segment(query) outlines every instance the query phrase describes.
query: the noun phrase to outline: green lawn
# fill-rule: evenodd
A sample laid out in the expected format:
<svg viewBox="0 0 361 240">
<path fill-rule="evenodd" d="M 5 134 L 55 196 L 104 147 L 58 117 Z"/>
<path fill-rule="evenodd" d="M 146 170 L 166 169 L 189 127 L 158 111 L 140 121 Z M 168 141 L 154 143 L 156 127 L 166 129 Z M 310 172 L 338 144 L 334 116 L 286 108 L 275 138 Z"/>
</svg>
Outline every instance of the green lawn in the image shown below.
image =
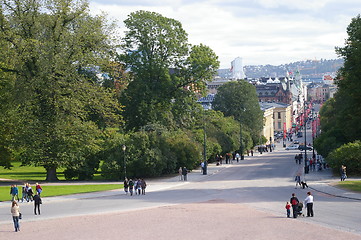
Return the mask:
<svg viewBox="0 0 361 240">
<path fill-rule="evenodd" d="M 2 167 L 0 167 L 0 178 L 5 179 L 9 179 L 18 180 L 26 182 L 30 181 L 37 182 L 44 181 L 46 178 L 46 171 L 43 167 L 25 166 L 21 166 L 21 162 L 12 162 L 13 167 L 9 170 L 10 169 L 5 169 Z M 58 169 L 57 170 L 57 175 L 59 180 L 65 180 L 65 178 L 63 172 L 66 169 L 60 168 Z M 94 176 L 94 180 L 103 180 L 103 179 L 100 174 L 95 174 Z"/>
<path fill-rule="evenodd" d="M 347 181 L 339 182 L 337 185 L 338 187 L 353 191 L 357 192 L 361 192 L 361 181 L 349 181 L 345 180 Z"/>
<path fill-rule="evenodd" d="M 43 184 L 42 187 L 43 191 L 41 194 L 42 197 L 59 196 L 64 195 L 68 195 L 80 193 L 96 192 L 103 191 L 111 190 L 115 189 L 119 189 L 121 192 L 123 188 L 123 184 L 108 184 L 86 185 L 49 185 Z M 9 201 L 11 200 L 10 191 L 10 186 L 1 186 L 0 189 L 0 201 Z M 21 199 L 21 186 L 18 186 L 19 190 L 19 196 Z M 34 192 L 35 190 L 35 186 L 32 186 L 33 190 Z"/>
</svg>

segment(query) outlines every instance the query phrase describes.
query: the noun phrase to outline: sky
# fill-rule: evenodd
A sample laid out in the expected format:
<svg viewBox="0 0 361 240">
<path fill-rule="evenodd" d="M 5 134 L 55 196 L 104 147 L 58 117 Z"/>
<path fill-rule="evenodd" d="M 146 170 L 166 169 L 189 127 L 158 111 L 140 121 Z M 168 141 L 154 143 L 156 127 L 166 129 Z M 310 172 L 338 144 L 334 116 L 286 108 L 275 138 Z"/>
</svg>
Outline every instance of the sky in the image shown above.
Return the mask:
<svg viewBox="0 0 361 240">
<path fill-rule="evenodd" d="M 335 52 L 335 47 L 343 47 L 347 36 L 346 30 L 352 19 L 361 13 L 361 2 L 357 0 L 151 0 L 89 0 L 91 12 L 95 14 L 102 12 L 106 13 L 109 19 L 117 21 L 120 36 L 123 37 L 125 29 L 123 22 L 130 13 L 140 10 L 156 12 L 166 17 L 178 20 L 188 34 L 189 43 L 195 45 L 203 44 L 208 46 L 219 56 L 220 68 L 230 68 L 232 60 L 240 56 L 243 60 L 243 65 L 277 65 L 306 60 L 334 59 L 338 57 Z"/>
</svg>

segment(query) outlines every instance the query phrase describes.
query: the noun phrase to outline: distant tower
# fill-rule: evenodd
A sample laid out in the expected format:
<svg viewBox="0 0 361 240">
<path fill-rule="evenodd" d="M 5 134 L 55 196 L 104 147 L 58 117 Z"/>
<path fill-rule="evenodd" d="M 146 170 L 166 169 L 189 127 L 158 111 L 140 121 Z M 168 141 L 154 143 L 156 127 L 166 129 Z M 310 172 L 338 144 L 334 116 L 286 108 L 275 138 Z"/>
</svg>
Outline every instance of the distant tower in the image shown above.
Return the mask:
<svg viewBox="0 0 361 240">
<path fill-rule="evenodd" d="M 238 57 L 231 62 L 231 65 L 232 79 L 245 79 L 246 77 L 246 76 L 243 70 L 242 58 Z"/>
</svg>

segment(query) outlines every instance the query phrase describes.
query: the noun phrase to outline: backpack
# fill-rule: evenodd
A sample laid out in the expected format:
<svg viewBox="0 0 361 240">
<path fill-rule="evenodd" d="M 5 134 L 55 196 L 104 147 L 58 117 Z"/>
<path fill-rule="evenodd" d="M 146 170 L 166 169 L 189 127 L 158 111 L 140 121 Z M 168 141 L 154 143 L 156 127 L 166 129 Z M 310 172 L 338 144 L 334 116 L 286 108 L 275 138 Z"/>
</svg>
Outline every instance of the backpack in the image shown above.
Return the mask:
<svg viewBox="0 0 361 240">
<path fill-rule="evenodd" d="M 292 205 L 297 205 L 298 203 L 297 199 L 295 198 L 293 198 L 291 202 Z"/>
</svg>

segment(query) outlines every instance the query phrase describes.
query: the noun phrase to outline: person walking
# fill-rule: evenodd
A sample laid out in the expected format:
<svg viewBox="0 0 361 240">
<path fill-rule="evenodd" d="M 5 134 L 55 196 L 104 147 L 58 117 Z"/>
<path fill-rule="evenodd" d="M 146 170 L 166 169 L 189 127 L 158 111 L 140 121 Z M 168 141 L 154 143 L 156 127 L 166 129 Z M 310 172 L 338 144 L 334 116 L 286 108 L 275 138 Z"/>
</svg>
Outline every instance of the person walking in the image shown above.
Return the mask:
<svg viewBox="0 0 361 240">
<path fill-rule="evenodd" d="M 126 177 L 123 183 L 124 187 L 124 191 L 127 196 L 128 193 L 129 184 L 128 186 L 128 180 Z"/>
<path fill-rule="evenodd" d="M 305 206 L 307 209 L 307 217 L 312 217 L 314 216 L 313 209 L 313 195 L 312 197 L 311 192 L 307 192 L 307 196 L 305 200 L 304 199 Z"/>
<path fill-rule="evenodd" d="M 23 199 L 27 200 L 27 194 L 26 187 L 26 183 L 24 183 L 24 185 L 22 187 L 22 202 L 25 200 Z"/>
<path fill-rule="evenodd" d="M 140 183 L 141 187 L 142 195 L 145 195 L 145 190 L 147 185 L 145 180 L 142 178 L 141 181 L 141 185 Z"/>
<path fill-rule="evenodd" d="M 40 204 L 42 204 L 42 201 L 39 194 L 37 193 L 39 192 L 36 192 L 33 198 L 34 202 L 34 214 L 37 215 L 36 210 L 37 208 L 38 210 L 38 215 L 40 215 Z"/>
<path fill-rule="evenodd" d="M 20 214 L 20 209 L 16 201 L 12 201 L 12 203 L 11 212 L 14 224 L 15 232 L 21 231 L 20 230 L 19 218 Z"/>
<path fill-rule="evenodd" d="M 183 167 L 182 173 L 184 181 L 187 181 L 187 177 L 188 171 L 186 167 Z"/>
<path fill-rule="evenodd" d="M 18 192 L 19 191 L 17 185 L 11 185 L 10 193 L 12 197 L 11 200 L 12 201 L 14 201 L 17 197 L 17 201 L 19 201 Z"/>
<path fill-rule="evenodd" d="M 134 183 L 131 178 L 128 183 L 129 188 L 130 196 L 133 196 L 133 191 Z"/>
<path fill-rule="evenodd" d="M 292 197 L 290 198 L 290 202 L 292 206 L 293 214 L 293 218 L 297 218 L 298 209 L 298 205 L 299 201 L 295 194 L 296 193 L 292 193 Z"/>
<path fill-rule="evenodd" d="M 179 175 L 179 180 L 182 181 L 183 180 L 183 176 L 182 171 L 183 173 L 182 168 L 181 166 L 178 171 Z"/>
<path fill-rule="evenodd" d="M 345 181 L 346 177 L 347 179 L 346 170 L 346 166 L 342 165 L 341 166 L 340 171 L 341 177 L 341 181 Z"/>
<path fill-rule="evenodd" d="M 40 197 L 42 190 L 42 186 L 41 188 L 40 184 L 36 183 L 36 191 Z"/>
<path fill-rule="evenodd" d="M 299 185 L 301 189 L 302 185 L 301 187 L 301 173 L 299 172 L 298 171 L 295 177 L 295 180 L 296 184 L 295 188 L 296 190 L 298 185 Z"/>
</svg>

